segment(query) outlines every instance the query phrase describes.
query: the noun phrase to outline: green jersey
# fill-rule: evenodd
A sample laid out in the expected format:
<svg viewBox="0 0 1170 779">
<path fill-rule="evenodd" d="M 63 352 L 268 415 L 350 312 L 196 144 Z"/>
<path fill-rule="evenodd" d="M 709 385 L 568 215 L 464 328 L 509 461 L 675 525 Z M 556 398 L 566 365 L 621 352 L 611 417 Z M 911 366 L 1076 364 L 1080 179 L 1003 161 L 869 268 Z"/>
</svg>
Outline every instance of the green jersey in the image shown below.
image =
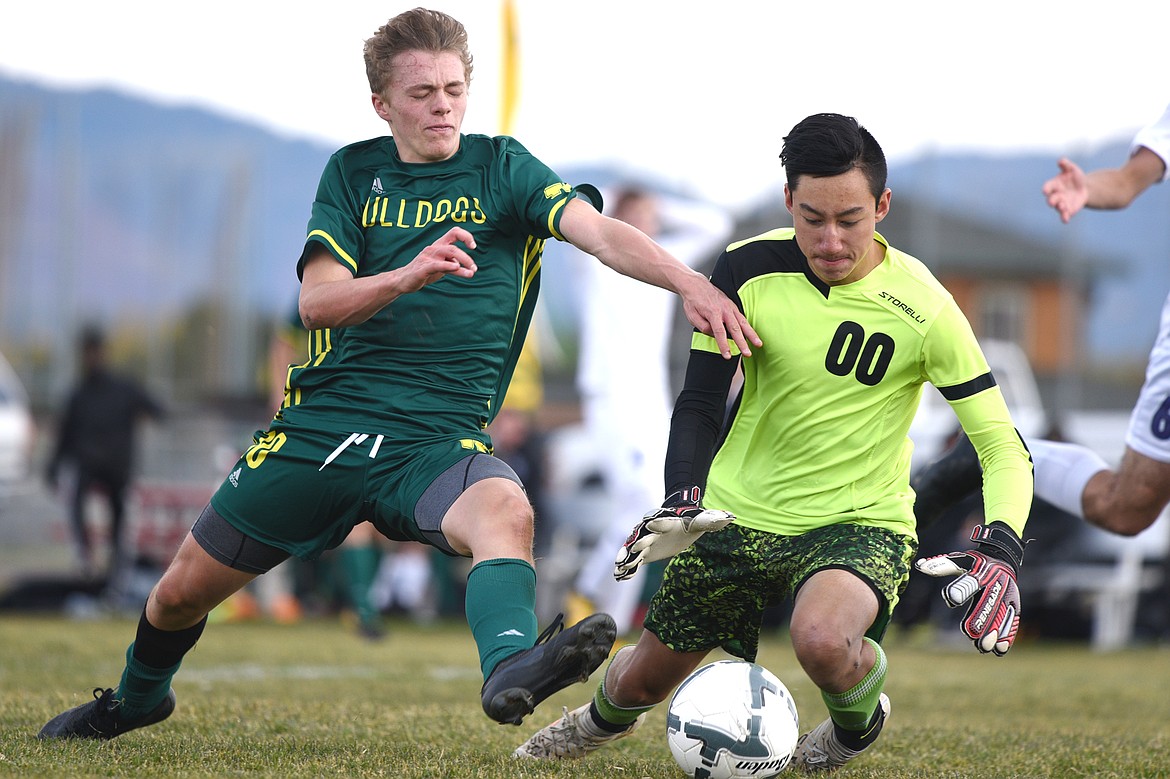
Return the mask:
<svg viewBox="0 0 1170 779">
<path fill-rule="evenodd" d="M 309 362 L 291 371 L 289 405 L 276 421 L 387 434 L 405 442 L 448 438 L 486 440 L 482 431 L 498 410 L 526 334 L 538 292 L 544 240 L 557 237 L 565 205 L 577 192 L 511 137 L 462 136 L 459 150 L 449 161 L 415 164 L 400 162 L 393 137 L 383 137 L 346 146 L 332 156 L 322 175 L 309 222 L 306 246 L 298 265 L 299 273 L 315 244 L 323 245 L 358 278 L 401 268 L 455 225 L 473 233 L 477 248 L 470 251 L 479 269 L 471 279 L 448 276 L 398 298 L 361 324 L 311 333 Z M 601 207 L 594 188 L 583 184 L 581 191 Z"/>
<path fill-rule="evenodd" d="M 912 444 L 907 434 L 926 381 L 942 390 L 984 459 L 988 497 L 988 521 L 1002 520 L 1021 533 L 1032 497 L 1031 463 L 968 322 L 951 296 L 920 261 L 890 246 L 880 234 L 874 238 L 886 246 L 885 259 L 861 281 L 830 287 L 813 275 L 791 229 L 781 229 L 729 246 L 716 265 L 711 281 L 737 302 L 765 344 L 742 362 L 744 383 L 740 399 L 709 469 L 704 504 L 733 512 L 741 525 L 790 536 L 835 522 L 854 522 L 915 536 L 909 475 Z M 696 332 L 692 349 L 717 353 L 713 339 Z"/>
</svg>

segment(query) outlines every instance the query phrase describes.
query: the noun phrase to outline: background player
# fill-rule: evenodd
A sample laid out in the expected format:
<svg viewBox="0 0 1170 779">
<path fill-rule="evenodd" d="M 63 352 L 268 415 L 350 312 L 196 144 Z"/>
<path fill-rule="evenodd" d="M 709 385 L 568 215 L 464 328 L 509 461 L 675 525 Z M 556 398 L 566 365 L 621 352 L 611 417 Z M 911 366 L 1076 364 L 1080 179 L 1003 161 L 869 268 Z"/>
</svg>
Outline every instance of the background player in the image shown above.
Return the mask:
<svg viewBox="0 0 1170 779">
<path fill-rule="evenodd" d="M 674 390 L 671 385 L 669 350 L 677 300 L 665 290 L 640 283 L 616 273 L 587 256 L 581 255 L 583 313 L 577 379 L 584 423 L 596 451 L 603 452 L 602 473 L 610 519 L 581 568 L 565 610 L 570 622 L 599 610 L 613 616 L 620 636 L 631 629 L 646 584 L 641 570 L 629 581 L 617 582 L 612 575 L 614 549 L 621 546 L 629 532 L 631 517 L 660 498 L 663 488 L 661 465 L 664 459 Z M 733 228 L 731 217 L 721 208 L 657 194 L 638 186 L 626 185 L 606 197 L 614 203 L 608 214 L 643 231 L 693 269 L 725 241 Z M 641 334 L 635 342 L 629 334 Z"/>
<path fill-rule="evenodd" d="M 1120 466 L 1114 471 L 1098 454 L 1083 446 L 1071 443 L 1039 440 L 1027 442 L 1035 462 L 1035 490 L 1038 497 L 1107 531 L 1130 537 L 1151 526 L 1170 501 L 1170 295 L 1162 310 L 1159 330 L 1149 358 L 1144 385 L 1132 413 L 1125 441 L 1126 446 Z M 1041 191 L 1066 224 L 1082 209 L 1124 209 L 1152 185 L 1170 178 L 1170 106 L 1160 118 L 1137 133 L 1128 159 L 1120 166 L 1086 173 L 1066 157 L 1059 160 L 1060 174 L 1047 181 Z M 978 478 L 978 463 L 967 444 L 961 441 L 947 454 L 915 476 L 915 487 L 919 495 L 919 522 L 932 521 L 948 506 L 968 495 Z"/>
</svg>

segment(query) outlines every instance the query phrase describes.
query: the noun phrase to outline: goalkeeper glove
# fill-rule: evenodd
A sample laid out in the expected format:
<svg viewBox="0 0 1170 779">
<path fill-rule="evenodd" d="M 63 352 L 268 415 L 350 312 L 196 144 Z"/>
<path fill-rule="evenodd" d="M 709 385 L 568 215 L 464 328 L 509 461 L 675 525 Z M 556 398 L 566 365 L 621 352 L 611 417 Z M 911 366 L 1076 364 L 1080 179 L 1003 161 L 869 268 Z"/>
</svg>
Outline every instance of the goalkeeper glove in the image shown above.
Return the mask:
<svg viewBox="0 0 1170 779">
<path fill-rule="evenodd" d="M 919 571 L 935 577 L 958 576 L 942 588 L 942 596 L 947 605 L 953 608 L 970 601 L 961 628 L 981 653 L 993 652 L 1001 657 L 1010 649 L 1018 631 L 1020 612 L 1020 597 L 1016 579 L 1023 560 L 1024 544 L 1007 525 L 1000 521 L 973 529 L 971 540 L 978 544 L 978 550 L 954 552 L 917 560 L 915 566 Z"/>
<path fill-rule="evenodd" d="M 630 534 L 615 559 L 614 576 L 619 582 L 633 577 L 642 563 L 657 561 L 671 557 L 690 546 L 704 532 L 720 530 L 735 519 L 734 515 L 726 511 L 705 509 L 700 506 L 701 488 L 694 486 L 677 491 L 668 496 L 662 507 L 647 513 Z"/>
</svg>

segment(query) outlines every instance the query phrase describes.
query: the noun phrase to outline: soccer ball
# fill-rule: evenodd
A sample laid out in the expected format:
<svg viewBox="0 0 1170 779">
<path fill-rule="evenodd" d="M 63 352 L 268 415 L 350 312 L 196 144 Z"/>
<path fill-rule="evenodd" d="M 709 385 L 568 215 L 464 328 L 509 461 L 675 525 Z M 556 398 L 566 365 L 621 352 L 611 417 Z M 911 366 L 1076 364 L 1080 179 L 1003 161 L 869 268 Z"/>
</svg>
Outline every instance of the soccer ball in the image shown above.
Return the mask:
<svg viewBox="0 0 1170 779">
<path fill-rule="evenodd" d="M 776 676 L 760 665 L 737 660 L 724 660 L 702 666 L 684 680 L 674 693 L 667 710 L 667 742 L 678 765 L 693 779 L 739 779 L 771 777 L 781 772 L 791 759 L 799 734 L 799 722 L 797 708 L 787 688 Z"/>
</svg>

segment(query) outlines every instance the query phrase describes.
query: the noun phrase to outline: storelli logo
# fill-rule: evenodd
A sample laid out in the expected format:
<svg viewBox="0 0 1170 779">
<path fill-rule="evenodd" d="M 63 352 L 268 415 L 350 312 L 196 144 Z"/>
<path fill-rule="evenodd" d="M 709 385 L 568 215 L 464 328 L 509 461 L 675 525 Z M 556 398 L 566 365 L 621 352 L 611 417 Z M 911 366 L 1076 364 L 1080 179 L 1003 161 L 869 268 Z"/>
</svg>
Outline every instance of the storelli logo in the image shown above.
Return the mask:
<svg viewBox="0 0 1170 779">
<path fill-rule="evenodd" d="M 900 309 L 917 322 L 922 323 L 926 321 L 924 317 L 920 316 L 917 312 L 899 299 L 888 292 L 883 291 L 878 294 L 882 299 L 887 301 L 895 307 Z"/>
</svg>

